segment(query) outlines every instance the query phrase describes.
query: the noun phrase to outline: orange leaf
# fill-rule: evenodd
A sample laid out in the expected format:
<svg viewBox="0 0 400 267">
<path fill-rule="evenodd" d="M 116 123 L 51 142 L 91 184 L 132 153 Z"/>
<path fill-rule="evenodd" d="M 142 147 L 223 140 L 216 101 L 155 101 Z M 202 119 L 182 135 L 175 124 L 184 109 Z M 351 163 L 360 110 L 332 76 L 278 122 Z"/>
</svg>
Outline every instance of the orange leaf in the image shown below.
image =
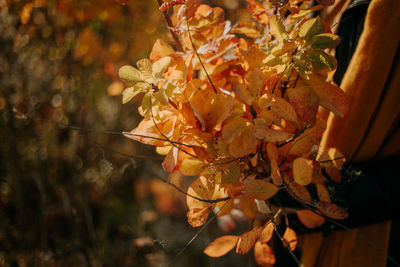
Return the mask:
<svg viewBox="0 0 400 267">
<path fill-rule="evenodd" d="M 348 213 L 342 208 L 332 203 L 329 203 L 321 201 L 320 202 L 316 202 L 315 205 L 323 214 L 329 217 L 334 219 L 343 220 L 347 218 L 348 217 Z"/>
<path fill-rule="evenodd" d="M 272 267 L 276 261 L 275 256 L 271 248 L 268 244 L 262 243 L 259 241 L 257 241 L 254 247 L 254 256 L 257 263 L 259 265 L 263 267 Z"/>
<path fill-rule="evenodd" d="M 163 168 L 166 172 L 171 173 L 174 171 L 177 163 L 178 157 L 178 152 L 179 150 L 175 147 L 173 147 L 169 152 L 166 157 L 165 157 L 163 162 L 162 165 Z"/>
<path fill-rule="evenodd" d="M 220 93 L 216 94 L 210 90 L 199 90 L 190 98 L 190 102 L 194 107 L 198 112 L 204 120 L 205 125 L 203 125 L 206 131 L 212 130 L 215 126 L 225 120 L 229 116 L 233 109 L 233 105 L 234 101 L 232 96 Z"/>
<path fill-rule="evenodd" d="M 255 125 L 255 129 L 253 134 L 256 138 L 261 139 L 262 139 L 267 142 L 279 142 L 284 141 L 288 139 L 294 135 L 280 130 L 275 130 L 268 127 L 266 123 L 263 119 L 255 119 L 254 121 Z"/>
<path fill-rule="evenodd" d="M 241 203 L 241 207 L 243 212 L 247 217 L 251 218 L 255 218 L 256 215 L 258 211 L 257 206 L 254 200 L 243 195 L 240 197 Z"/>
<path fill-rule="evenodd" d="M 184 159 L 181 163 L 179 167 L 179 171 L 183 174 L 189 176 L 194 176 L 200 174 L 200 173 L 205 165 L 206 164 L 202 161 L 201 160 L 188 158 L 189 159 Z"/>
<path fill-rule="evenodd" d="M 318 98 L 314 91 L 310 87 L 306 86 L 297 86 L 294 88 L 290 88 L 286 91 L 288 98 L 289 102 L 293 107 L 296 113 L 298 118 L 302 121 L 307 124 L 314 125 L 316 116 L 318 109 L 319 104 L 318 102 Z"/>
<path fill-rule="evenodd" d="M 248 182 L 244 190 L 244 192 L 248 197 L 256 199 L 265 200 L 270 198 L 274 195 L 276 194 L 279 189 L 279 188 L 272 184 L 263 180 L 250 180 L 252 181 Z"/>
<path fill-rule="evenodd" d="M 289 247 L 292 251 L 296 248 L 297 244 L 297 236 L 294 230 L 289 227 L 287 227 L 285 232 L 283 236 L 284 242 L 284 247 L 289 246 Z"/>
<path fill-rule="evenodd" d="M 154 44 L 149 58 L 150 58 L 151 61 L 154 62 L 162 58 L 170 55 L 175 52 L 174 51 L 173 48 L 164 41 L 161 39 L 157 39 L 157 40 Z"/>
<path fill-rule="evenodd" d="M 266 226 L 264 227 L 262 232 L 261 233 L 260 238 L 260 242 L 265 243 L 266 243 L 271 240 L 271 239 L 273 235 L 274 230 L 273 226 L 271 222 L 268 222 Z"/>
<path fill-rule="evenodd" d="M 193 226 L 194 227 L 198 227 L 204 224 L 208 217 L 212 209 L 212 205 L 210 204 L 208 204 L 208 206 L 204 208 L 198 208 L 190 209 L 187 215 L 189 224 Z"/>
<path fill-rule="evenodd" d="M 304 201 L 307 202 L 311 202 L 311 196 L 306 187 L 300 185 L 294 182 L 288 182 L 289 188 L 288 192 L 295 195 L 295 198 L 299 198 Z"/>
<path fill-rule="evenodd" d="M 212 199 L 213 196 L 215 191 L 215 184 L 205 177 L 204 176 L 200 176 L 200 177 L 193 181 L 189 188 L 188 187 L 187 194 L 188 194 L 204 200 L 208 200 Z M 201 201 L 200 201 L 189 196 L 187 196 L 187 204 L 190 210 L 191 209 L 198 208 L 202 209 L 209 206 L 211 204 Z"/>
<path fill-rule="evenodd" d="M 325 82 L 321 76 L 315 75 L 310 75 L 310 79 L 306 81 L 307 83 L 317 95 L 319 100 L 319 104 L 324 107 L 331 111 L 336 115 L 341 118 L 348 112 L 350 105 L 349 101 L 345 93 L 338 86 Z"/>
<path fill-rule="evenodd" d="M 281 185 L 282 184 L 282 180 L 280 170 L 278 166 L 277 161 L 279 154 L 279 152 L 277 148 L 274 143 L 267 143 L 267 154 L 270 161 L 271 167 L 271 175 L 273 183 L 277 186 Z"/>
<path fill-rule="evenodd" d="M 259 238 L 260 235 L 262 230 L 262 227 L 256 227 L 251 230 L 241 235 L 236 248 L 236 253 L 241 254 L 245 254 L 249 252 Z"/>
<path fill-rule="evenodd" d="M 205 254 L 211 257 L 220 257 L 224 255 L 234 248 L 238 242 L 239 238 L 239 236 L 227 235 L 220 237 L 216 239 L 207 246 L 204 251 Z"/>
<path fill-rule="evenodd" d="M 313 172 L 313 161 L 308 159 L 302 158 L 296 158 L 293 162 L 293 175 L 295 182 L 299 184 L 304 186 L 309 184 L 312 180 Z"/>
<path fill-rule="evenodd" d="M 325 219 L 322 217 L 309 210 L 300 210 L 296 212 L 296 213 L 301 223 L 308 228 L 312 229 L 320 226 L 325 223 Z"/>
<path fill-rule="evenodd" d="M 326 187 L 322 184 L 316 184 L 317 192 L 318 196 L 320 200 L 321 201 L 329 203 L 331 202 L 330 195 Z"/>
</svg>

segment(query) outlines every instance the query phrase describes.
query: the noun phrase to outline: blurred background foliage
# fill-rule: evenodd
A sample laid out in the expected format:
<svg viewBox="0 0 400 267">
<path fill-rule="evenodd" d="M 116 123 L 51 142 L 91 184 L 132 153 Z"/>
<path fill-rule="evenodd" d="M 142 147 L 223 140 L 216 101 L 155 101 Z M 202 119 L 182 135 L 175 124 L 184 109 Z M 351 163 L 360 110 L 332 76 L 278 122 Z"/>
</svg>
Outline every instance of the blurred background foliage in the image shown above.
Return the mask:
<svg viewBox="0 0 400 267">
<path fill-rule="evenodd" d="M 245 257 L 231 253 L 219 260 L 210 259 L 201 253 L 207 244 L 222 233 L 220 221 L 214 221 L 181 256 L 175 257 L 198 230 L 190 227 L 186 221 L 185 196 L 156 178 L 167 176 L 161 169 L 161 162 L 151 147 L 132 142 L 118 133 L 134 128 L 140 120 L 135 103 L 121 106 L 122 83 L 117 78 L 118 67 L 125 64 L 133 64 L 139 59 L 147 57 L 157 37 L 168 41 L 168 30 L 158 7 L 157 1 L 143 0 L 0 0 L 0 145 L 1 149 L 0 172 L 0 266 L 158 266 L 172 261 L 174 266 L 241 266 L 252 260 L 252 255 Z M 235 20 L 248 16 L 245 1 L 224 0 L 208 3 L 224 7 L 228 18 Z M 175 180 L 182 188 L 186 188 L 191 179 Z"/>
</svg>

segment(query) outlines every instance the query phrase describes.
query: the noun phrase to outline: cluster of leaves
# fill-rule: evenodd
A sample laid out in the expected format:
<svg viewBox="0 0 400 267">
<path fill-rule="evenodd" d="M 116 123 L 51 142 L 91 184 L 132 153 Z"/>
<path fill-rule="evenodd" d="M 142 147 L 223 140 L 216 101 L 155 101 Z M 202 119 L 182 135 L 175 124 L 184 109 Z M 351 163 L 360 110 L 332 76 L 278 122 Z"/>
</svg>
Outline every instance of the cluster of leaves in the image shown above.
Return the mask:
<svg viewBox="0 0 400 267">
<path fill-rule="evenodd" d="M 248 10 L 253 17 L 253 21 L 240 21 L 232 26 L 230 21 L 224 20 L 224 13 L 221 8 L 204 5 L 198 0 L 187 1 L 165 1 L 160 8 L 166 14 L 172 9 L 170 32 L 176 37 L 178 51 L 162 40 L 157 40 L 148 59 L 139 60 L 135 66 L 123 66 L 119 71 L 119 77 L 128 85 L 123 94 L 123 103 L 142 97 L 139 112 L 144 118 L 136 128 L 125 134 L 128 138 L 157 147 L 157 152 L 165 157 L 162 166 L 167 173 L 179 172 L 188 176 L 198 176 L 187 190 L 188 222 L 195 227 L 203 225 L 213 210 L 218 216 L 228 215 L 234 206 L 240 206 L 244 214 L 253 219 L 257 213 L 264 213 L 273 219 L 263 227 L 256 227 L 241 236 L 225 236 L 218 239 L 204 251 L 211 256 L 221 256 L 237 245 L 236 251 L 241 254 L 247 253 L 255 244 L 256 259 L 262 259 L 261 255 L 271 255 L 268 262 L 257 260 L 260 265 L 269 265 L 273 260 L 273 253 L 267 244 L 272 234 L 274 213 L 270 202 L 278 191 L 285 191 L 297 201 L 312 210 L 299 211 L 298 216 L 305 226 L 312 228 L 324 224 L 325 218 L 342 219 L 347 217 L 346 211 L 331 202 L 330 195 L 325 185 L 328 180 L 339 182 L 341 178 L 338 170 L 344 162 L 344 156 L 335 149 L 319 150 L 319 143 L 326 124 L 322 112 L 325 108 L 341 118 L 346 114 L 349 104 L 343 91 L 329 79 L 336 68 L 336 60 L 325 50 L 337 46 L 340 40 L 319 17 L 311 18 L 310 14 L 323 6 L 312 6 L 310 1 L 296 0 L 272 1 L 261 4 L 254 0 L 248 0 Z M 293 230 L 288 228 L 282 238 L 294 250 Z M 311 197 L 309 189 L 317 190 L 318 199 Z"/>
</svg>

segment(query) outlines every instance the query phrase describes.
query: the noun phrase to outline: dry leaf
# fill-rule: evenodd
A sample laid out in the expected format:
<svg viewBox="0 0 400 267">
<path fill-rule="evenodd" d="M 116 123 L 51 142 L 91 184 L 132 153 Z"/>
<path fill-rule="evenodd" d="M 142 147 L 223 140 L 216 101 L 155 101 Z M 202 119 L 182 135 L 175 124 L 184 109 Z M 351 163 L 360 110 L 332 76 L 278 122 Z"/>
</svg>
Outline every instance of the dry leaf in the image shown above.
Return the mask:
<svg viewBox="0 0 400 267">
<path fill-rule="evenodd" d="M 239 240 L 239 236 L 227 235 L 220 237 L 216 239 L 208 245 L 204 251 L 205 254 L 211 257 L 220 257 L 224 255 L 234 248 Z"/>
</svg>

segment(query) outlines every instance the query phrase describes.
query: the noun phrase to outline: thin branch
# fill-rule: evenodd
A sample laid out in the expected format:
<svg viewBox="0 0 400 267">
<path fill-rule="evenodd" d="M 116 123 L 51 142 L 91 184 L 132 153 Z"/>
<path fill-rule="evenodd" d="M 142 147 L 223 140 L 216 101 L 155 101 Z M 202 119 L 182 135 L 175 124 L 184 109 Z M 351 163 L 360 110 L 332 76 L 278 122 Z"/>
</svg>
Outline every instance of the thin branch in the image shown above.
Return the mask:
<svg viewBox="0 0 400 267">
<path fill-rule="evenodd" d="M 317 161 L 320 163 L 326 163 L 334 161 L 341 159 L 345 158 L 344 159 L 348 158 L 348 156 L 347 156 L 340 156 L 342 157 L 338 157 L 333 159 L 321 161 Z"/>
<path fill-rule="evenodd" d="M 81 127 L 73 126 L 61 123 L 58 123 L 58 125 L 60 125 L 64 128 L 72 130 L 75 130 L 85 132 L 90 132 L 103 134 L 116 135 L 120 135 L 125 136 L 123 135 L 133 136 L 151 139 L 155 140 L 164 141 L 188 147 L 193 147 L 190 145 L 186 144 L 169 140 L 166 139 L 149 136 L 139 134 L 135 134 L 126 132 L 120 132 L 110 131 L 104 130 L 106 131 L 94 129 L 89 129 Z"/>
<path fill-rule="evenodd" d="M 172 30 L 171 30 L 174 26 L 168 14 L 168 10 L 164 11 L 166 12 L 162 12 L 164 16 L 164 18 L 167 24 L 171 34 L 176 44 L 177 48 L 177 50 L 183 52 L 183 48 L 181 43 L 180 42 L 178 35 Z M 160 8 L 163 3 L 163 1 L 161 0 L 157 0 L 159 7 L 160 5 Z"/>
<path fill-rule="evenodd" d="M 308 124 L 291 138 L 284 142 L 279 144 L 276 144 L 276 147 L 279 148 L 286 145 L 287 144 L 293 141 L 297 138 L 302 134 L 306 131 L 304 130 L 306 130 L 312 126 L 309 124 Z"/>
<path fill-rule="evenodd" d="M 273 226 L 274 230 L 278 237 L 281 241 L 284 247 L 287 248 L 287 249 L 291 256 L 297 264 L 299 266 L 301 266 L 301 262 L 300 261 L 297 257 L 292 251 L 290 248 L 290 246 L 288 245 L 285 246 L 284 244 L 284 240 L 280 233 L 279 232 L 277 228 L 277 227 L 274 216 L 271 216 L 271 219 L 270 219 Z"/>
<path fill-rule="evenodd" d="M 221 202 L 226 201 L 232 198 L 228 196 L 229 197 L 214 199 L 202 199 L 198 197 L 192 195 L 184 191 L 174 184 L 160 177 L 156 177 L 165 183 L 173 187 L 178 191 L 183 194 L 199 201 L 207 203 L 214 204 Z"/>
<path fill-rule="evenodd" d="M 192 46 L 196 55 L 197 56 L 202 67 L 205 72 L 208 79 L 215 93 L 217 93 L 217 91 L 206 69 L 201 59 L 193 42 L 191 34 L 189 27 L 188 16 L 187 8 L 187 4 L 185 0 L 185 9 L 186 15 L 185 20 L 186 18 L 186 24 L 189 38 Z"/>
</svg>

